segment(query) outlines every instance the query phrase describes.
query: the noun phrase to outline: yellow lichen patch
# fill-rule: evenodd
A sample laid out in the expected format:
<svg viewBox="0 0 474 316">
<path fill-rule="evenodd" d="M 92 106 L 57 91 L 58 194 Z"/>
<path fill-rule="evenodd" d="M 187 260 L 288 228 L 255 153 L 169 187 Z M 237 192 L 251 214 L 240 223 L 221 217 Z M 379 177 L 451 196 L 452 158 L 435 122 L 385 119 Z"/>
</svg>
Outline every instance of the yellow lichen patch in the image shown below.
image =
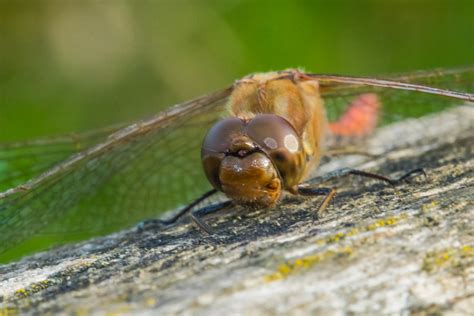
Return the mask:
<svg viewBox="0 0 474 316">
<path fill-rule="evenodd" d="M 271 282 L 284 279 L 291 275 L 310 268 L 319 263 L 333 258 L 350 256 L 352 253 L 352 249 L 348 247 L 345 247 L 334 250 L 328 250 L 321 253 L 306 256 L 284 263 L 279 266 L 275 272 L 264 276 L 264 280 L 267 282 Z"/>
<path fill-rule="evenodd" d="M 144 302 L 145 305 L 151 307 L 155 306 L 157 303 L 156 299 L 154 298 L 147 298 Z"/>
<path fill-rule="evenodd" d="M 81 307 L 81 308 L 76 309 L 74 312 L 75 315 L 78 316 L 86 316 L 91 315 L 90 309 Z"/>
<path fill-rule="evenodd" d="M 49 288 L 50 282 L 48 280 L 45 280 L 38 282 L 31 285 L 31 291 L 35 293 L 47 288 L 48 286 Z"/>
<path fill-rule="evenodd" d="M 36 293 L 47 288 L 52 284 L 49 280 L 45 280 L 31 284 L 28 288 L 22 288 L 15 291 L 15 295 L 20 298 L 23 298 L 28 296 L 34 293 Z"/>
<path fill-rule="evenodd" d="M 19 310 L 15 308 L 11 307 L 4 307 L 0 308 L 0 316 L 13 316 L 20 315 Z"/>
<path fill-rule="evenodd" d="M 427 204 L 422 205 L 421 209 L 423 213 L 426 213 L 437 207 L 438 207 L 439 203 L 437 201 L 433 201 Z"/>
<path fill-rule="evenodd" d="M 347 238 L 348 237 L 354 236 L 360 233 L 360 230 L 358 228 L 354 228 L 352 229 L 348 232 L 346 234 Z"/>
<path fill-rule="evenodd" d="M 393 226 L 397 224 L 402 220 L 406 219 L 408 216 L 405 214 L 397 216 L 393 216 L 381 219 L 380 219 L 365 226 L 358 228 L 353 228 L 346 232 L 339 232 L 321 239 L 316 240 L 316 244 L 322 246 L 330 244 L 336 243 L 343 240 L 348 237 L 356 236 L 362 232 L 372 231 L 382 227 Z"/>
<path fill-rule="evenodd" d="M 320 262 L 341 255 L 346 256 L 352 254 L 352 248 L 348 247 L 342 247 L 336 250 L 329 250 L 313 255 L 311 255 L 296 259 L 293 261 L 287 262 L 280 265 L 275 272 L 264 276 L 265 281 L 269 282 L 283 279 L 296 272 L 307 269 Z M 339 232 L 320 239 L 316 240 L 316 245 L 323 246 L 336 243 L 344 240 L 349 237 L 355 236 L 363 232 L 373 231 L 379 228 L 395 225 L 409 217 L 407 214 L 400 214 L 402 215 L 383 218 L 375 221 L 365 226 L 353 228 L 346 232 Z"/>
<path fill-rule="evenodd" d="M 105 262 L 97 262 L 99 261 L 93 260 L 81 260 L 77 262 L 75 262 L 64 269 L 64 274 L 68 275 L 72 275 L 77 273 L 77 272 L 86 270 L 90 268 L 95 264 L 99 264 L 99 263 L 103 266 L 107 266 L 109 264 Z"/>
<path fill-rule="evenodd" d="M 368 225 L 365 230 L 368 231 L 370 231 L 383 227 L 396 225 L 402 218 L 402 216 L 396 216 L 394 217 L 390 217 L 378 220 Z"/>
<path fill-rule="evenodd" d="M 24 288 L 20 288 L 22 289 L 19 289 L 15 291 L 15 295 L 19 297 L 26 297 L 30 295 L 28 294 L 30 294 L 28 290 Z"/>
<path fill-rule="evenodd" d="M 460 247 L 461 256 L 474 257 L 474 247 L 467 245 L 463 245 L 465 246 Z"/>
<path fill-rule="evenodd" d="M 474 248 L 469 245 L 464 245 L 458 248 L 448 248 L 438 251 L 428 252 L 425 256 L 423 260 L 421 269 L 426 272 L 433 272 L 440 269 L 461 268 L 469 266 L 474 264 Z"/>
<path fill-rule="evenodd" d="M 131 311 L 131 307 L 127 305 L 120 305 L 107 312 L 106 315 L 109 316 L 124 315 L 122 314 L 128 313 Z"/>
</svg>

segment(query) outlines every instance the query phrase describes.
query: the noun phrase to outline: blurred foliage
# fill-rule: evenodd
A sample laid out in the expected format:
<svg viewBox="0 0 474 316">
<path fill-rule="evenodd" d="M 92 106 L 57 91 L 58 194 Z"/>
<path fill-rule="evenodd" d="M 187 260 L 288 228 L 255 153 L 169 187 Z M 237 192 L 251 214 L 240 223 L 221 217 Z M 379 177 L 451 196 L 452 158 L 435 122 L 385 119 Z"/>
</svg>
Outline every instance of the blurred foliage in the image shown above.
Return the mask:
<svg viewBox="0 0 474 316">
<path fill-rule="evenodd" d="M 0 0 L 0 142 L 90 129 L 133 120 L 152 114 L 167 106 L 217 89 L 248 73 L 295 67 L 302 67 L 313 72 L 364 75 L 466 65 L 473 61 L 472 34 L 474 30 L 474 1 L 464 1 L 173 1 L 58 1 L 16 1 Z"/>
</svg>

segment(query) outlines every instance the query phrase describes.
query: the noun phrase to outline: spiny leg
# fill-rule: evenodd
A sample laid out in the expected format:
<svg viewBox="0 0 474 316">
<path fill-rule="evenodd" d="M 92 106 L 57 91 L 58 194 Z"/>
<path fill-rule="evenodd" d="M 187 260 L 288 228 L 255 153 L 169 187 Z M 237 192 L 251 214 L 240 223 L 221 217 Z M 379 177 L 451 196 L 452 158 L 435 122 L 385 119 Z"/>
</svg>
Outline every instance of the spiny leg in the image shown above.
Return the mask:
<svg viewBox="0 0 474 316">
<path fill-rule="evenodd" d="M 325 182 L 333 179 L 338 178 L 349 175 L 358 175 L 364 177 L 375 179 L 388 183 L 392 185 L 397 185 L 401 183 L 408 178 L 417 174 L 422 174 L 426 176 L 424 169 L 420 168 L 414 169 L 406 173 L 400 177 L 394 179 L 381 175 L 350 168 L 345 168 L 336 170 L 327 174 L 323 176 L 315 177 L 305 182 L 305 183 L 310 184 L 317 184 Z"/>
<path fill-rule="evenodd" d="M 317 220 L 319 215 L 323 213 L 326 209 L 328 205 L 334 197 L 336 193 L 336 188 L 315 188 L 303 186 L 299 186 L 298 188 L 298 192 L 300 195 L 307 196 L 318 196 L 325 195 L 324 199 L 323 200 L 319 205 L 316 210 L 314 218 L 314 220 Z"/>
<path fill-rule="evenodd" d="M 214 189 L 205 193 L 201 196 L 182 209 L 172 217 L 169 219 L 152 219 L 143 221 L 137 225 L 140 230 L 152 227 L 165 225 L 165 226 L 173 224 L 183 216 L 189 212 L 197 205 L 218 192 Z"/>
<path fill-rule="evenodd" d="M 335 178 L 338 178 L 349 175 L 357 175 L 386 182 L 392 185 L 397 185 L 412 176 L 418 174 L 426 175 L 425 171 L 421 168 L 414 169 L 395 179 L 377 174 L 349 168 L 343 168 L 319 177 L 315 177 L 305 182 L 306 183 L 298 187 L 298 193 L 302 195 L 310 196 L 325 195 L 325 197 L 316 210 L 316 216 L 323 213 L 332 199 L 333 199 L 336 193 L 336 188 L 314 188 L 306 185 L 311 184 L 317 184 L 328 181 Z"/>
<path fill-rule="evenodd" d="M 191 212 L 190 214 L 191 218 L 198 227 L 205 232 L 210 235 L 213 235 L 214 233 L 213 229 L 206 223 L 201 219 L 202 217 L 223 209 L 231 205 L 233 201 L 226 201 L 224 202 L 218 203 L 207 206 L 196 210 Z"/>
</svg>

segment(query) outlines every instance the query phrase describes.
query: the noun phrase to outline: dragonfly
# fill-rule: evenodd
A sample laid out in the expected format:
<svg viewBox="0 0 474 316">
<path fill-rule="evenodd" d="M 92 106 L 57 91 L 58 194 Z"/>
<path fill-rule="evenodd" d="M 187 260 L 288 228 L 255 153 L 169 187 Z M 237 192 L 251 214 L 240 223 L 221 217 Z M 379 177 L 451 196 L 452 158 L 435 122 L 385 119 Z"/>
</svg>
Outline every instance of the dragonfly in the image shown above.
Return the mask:
<svg viewBox="0 0 474 316">
<path fill-rule="evenodd" d="M 67 236 L 76 232 L 84 237 L 103 235 L 173 209 L 182 208 L 176 217 L 162 223 L 172 223 L 195 208 L 215 211 L 223 205 L 240 204 L 256 207 L 270 207 L 279 202 L 285 191 L 295 194 L 315 193 L 326 195 L 320 207 L 325 208 L 334 195 L 333 190 L 300 187 L 316 168 L 327 147 L 356 143 L 380 126 L 409 116 L 420 117 L 426 110 L 435 111 L 474 101 L 474 66 L 454 69 L 441 69 L 386 76 L 369 77 L 317 74 L 294 70 L 249 75 L 224 88 L 207 95 L 175 105 L 149 118 L 132 123 L 83 133 L 0 145 L 0 259 L 26 241 L 40 235 Z M 269 169 L 270 179 L 266 179 L 263 192 L 254 176 L 262 168 L 238 175 L 228 173 L 229 169 L 253 168 L 256 164 Z M 191 211 L 191 216 L 202 230 L 212 233 L 211 228 Z M 358 170 L 359 174 L 391 182 L 390 178 Z M 215 204 L 211 196 L 224 192 L 224 202 Z M 241 163 L 248 155 L 258 155 L 257 163 Z M 226 157 L 234 161 L 224 167 Z M 228 141 L 237 135 L 240 141 Z"/>
</svg>

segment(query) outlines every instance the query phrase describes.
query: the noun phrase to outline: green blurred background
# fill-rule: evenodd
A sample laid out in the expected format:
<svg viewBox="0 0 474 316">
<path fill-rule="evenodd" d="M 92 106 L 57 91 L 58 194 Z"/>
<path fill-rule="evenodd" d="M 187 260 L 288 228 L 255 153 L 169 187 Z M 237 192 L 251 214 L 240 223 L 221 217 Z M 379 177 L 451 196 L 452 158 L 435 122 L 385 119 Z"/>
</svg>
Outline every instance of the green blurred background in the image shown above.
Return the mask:
<svg viewBox="0 0 474 316">
<path fill-rule="evenodd" d="M 125 1 L 115 0 L 93 1 L 0 1 L 0 141 L 15 140 L 91 129 L 134 120 L 154 113 L 167 106 L 217 89 L 248 73 L 295 67 L 302 67 L 313 72 L 364 75 L 466 65 L 474 61 L 474 1 L 247 1 L 241 0 L 217 1 Z"/>
</svg>

